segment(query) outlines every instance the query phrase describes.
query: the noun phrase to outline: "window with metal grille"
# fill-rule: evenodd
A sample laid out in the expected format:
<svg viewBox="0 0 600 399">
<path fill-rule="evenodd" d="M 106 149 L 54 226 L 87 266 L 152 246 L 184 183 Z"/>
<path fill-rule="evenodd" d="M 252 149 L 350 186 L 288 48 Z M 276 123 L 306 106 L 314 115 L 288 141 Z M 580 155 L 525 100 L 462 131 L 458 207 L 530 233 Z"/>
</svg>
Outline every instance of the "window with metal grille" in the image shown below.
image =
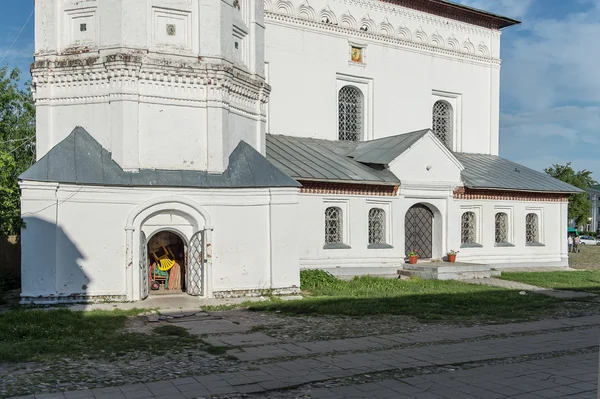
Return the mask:
<svg viewBox="0 0 600 399">
<path fill-rule="evenodd" d="M 434 133 L 447 148 L 452 149 L 453 129 L 453 107 L 446 101 L 440 100 L 434 103 L 433 109 L 432 128 Z"/>
<path fill-rule="evenodd" d="M 386 244 L 385 229 L 385 210 L 377 208 L 372 208 L 369 212 L 368 219 L 369 233 L 369 244 Z"/>
<path fill-rule="evenodd" d="M 462 215 L 461 228 L 461 244 L 476 244 L 476 216 L 474 212 L 466 212 Z"/>
<path fill-rule="evenodd" d="M 363 119 L 363 113 L 364 101 L 362 93 L 357 87 L 347 85 L 341 88 L 338 94 L 338 107 L 339 111 L 338 116 L 338 130 L 339 140 L 348 141 L 358 141 L 362 139 Z"/>
<path fill-rule="evenodd" d="M 325 244 L 343 243 L 342 234 L 342 210 L 337 207 L 328 207 L 325 211 Z"/>
<path fill-rule="evenodd" d="M 530 213 L 526 215 L 526 243 L 539 243 L 539 226 L 538 215 L 534 213 Z"/>
<path fill-rule="evenodd" d="M 495 243 L 508 243 L 508 214 L 501 212 L 495 215 Z"/>
</svg>

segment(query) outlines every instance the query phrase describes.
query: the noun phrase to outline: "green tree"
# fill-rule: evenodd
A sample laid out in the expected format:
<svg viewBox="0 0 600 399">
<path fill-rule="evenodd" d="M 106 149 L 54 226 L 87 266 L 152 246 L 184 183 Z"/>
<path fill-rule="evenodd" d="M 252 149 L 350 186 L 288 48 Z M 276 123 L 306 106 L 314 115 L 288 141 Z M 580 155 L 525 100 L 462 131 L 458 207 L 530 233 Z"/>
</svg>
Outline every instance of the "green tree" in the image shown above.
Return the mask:
<svg viewBox="0 0 600 399">
<path fill-rule="evenodd" d="M 569 220 L 575 220 L 577 225 L 582 225 L 586 224 L 590 215 L 591 205 L 587 189 L 597 183 L 592 177 L 592 171 L 583 170 L 575 172 L 570 162 L 564 165 L 553 164 L 551 167 L 544 169 L 547 174 L 581 189 L 585 191 L 584 193 L 575 194 L 571 194 L 569 198 L 569 205 L 568 214 Z"/>
<path fill-rule="evenodd" d="M 11 234 L 17 233 L 22 225 L 22 220 L 20 216 L 20 193 L 17 179 L 20 174 L 35 162 L 35 108 L 33 98 L 28 84 L 20 86 L 20 71 L 16 69 L 9 71 L 7 67 L 0 68 L 0 237 Z"/>
</svg>

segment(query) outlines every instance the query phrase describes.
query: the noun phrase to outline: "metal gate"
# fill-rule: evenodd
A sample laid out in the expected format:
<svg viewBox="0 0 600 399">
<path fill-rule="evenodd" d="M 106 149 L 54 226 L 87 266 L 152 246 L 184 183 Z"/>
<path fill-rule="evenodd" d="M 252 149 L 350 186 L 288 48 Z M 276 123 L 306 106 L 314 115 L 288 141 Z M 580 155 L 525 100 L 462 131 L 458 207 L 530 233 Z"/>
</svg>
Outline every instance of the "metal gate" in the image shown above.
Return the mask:
<svg viewBox="0 0 600 399">
<path fill-rule="evenodd" d="M 433 212 L 423 204 L 417 204 L 410 208 L 406 214 L 405 223 L 405 234 L 406 238 L 405 243 L 406 254 L 412 250 L 416 250 L 419 258 L 432 258 L 433 231 Z"/>
<path fill-rule="evenodd" d="M 149 273 L 148 256 L 147 241 L 145 233 L 141 231 L 140 240 L 140 285 L 141 299 L 147 298 L 149 294 Z"/>
<path fill-rule="evenodd" d="M 194 234 L 191 239 L 188 251 L 187 263 L 186 268 L 187 272 L 186 285 L 188 295 L 201 296 L 203 293 L 203 285 L 204 281 L 203 276 L 204 254 L 204 232 L 201 231 Z"/>
</svg>

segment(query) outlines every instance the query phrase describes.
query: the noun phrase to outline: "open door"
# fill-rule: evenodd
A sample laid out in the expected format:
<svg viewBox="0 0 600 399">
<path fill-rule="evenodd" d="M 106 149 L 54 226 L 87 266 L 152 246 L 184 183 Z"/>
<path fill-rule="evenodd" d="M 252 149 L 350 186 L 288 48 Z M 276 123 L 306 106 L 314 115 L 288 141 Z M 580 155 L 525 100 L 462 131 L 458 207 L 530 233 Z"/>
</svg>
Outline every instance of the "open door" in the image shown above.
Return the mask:
<svg viewBox="0 0 600 399">
<path fill-rule="evenodd" d="M 186 291 L 189 295 L 196 296 L 202 296 L 204 291 L 203 283 L 204 283 L 203 275 L 204 257 L 204 231 L 199 231 L 192 236 L 188 250 L 187 265 Z"/>
<path fill-rule="evenodd" d="M 141 299 L 147 298 L 149 294 L 149 271 L 148 258 L 147 241 L 145 233 L 141 231 L 140 240 L 140 285 Z"/>
</svg>

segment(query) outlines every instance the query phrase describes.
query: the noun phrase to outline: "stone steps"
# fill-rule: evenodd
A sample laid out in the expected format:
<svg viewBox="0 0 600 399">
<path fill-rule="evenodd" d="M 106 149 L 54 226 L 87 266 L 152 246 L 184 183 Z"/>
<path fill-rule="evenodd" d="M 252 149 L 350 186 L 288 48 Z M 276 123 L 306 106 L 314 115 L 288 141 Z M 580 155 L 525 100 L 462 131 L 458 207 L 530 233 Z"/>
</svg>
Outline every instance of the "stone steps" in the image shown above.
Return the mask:
<svg viewBox="0 0 600 399">
<path fill-rule="evenodd" d="M 410 277 L 415 276 L 425 279 L 450 280 L 462 280 L 488 278 L 499 275 L 499 272 L 491 270 L 490 265 L 482 264 L 460 263 L 456 263 L 434 262 L 436 263 L 409 264 L 405 264 L 402 270 L 397 271 L 402 276 L 406 276 Z"/>
</svg>

